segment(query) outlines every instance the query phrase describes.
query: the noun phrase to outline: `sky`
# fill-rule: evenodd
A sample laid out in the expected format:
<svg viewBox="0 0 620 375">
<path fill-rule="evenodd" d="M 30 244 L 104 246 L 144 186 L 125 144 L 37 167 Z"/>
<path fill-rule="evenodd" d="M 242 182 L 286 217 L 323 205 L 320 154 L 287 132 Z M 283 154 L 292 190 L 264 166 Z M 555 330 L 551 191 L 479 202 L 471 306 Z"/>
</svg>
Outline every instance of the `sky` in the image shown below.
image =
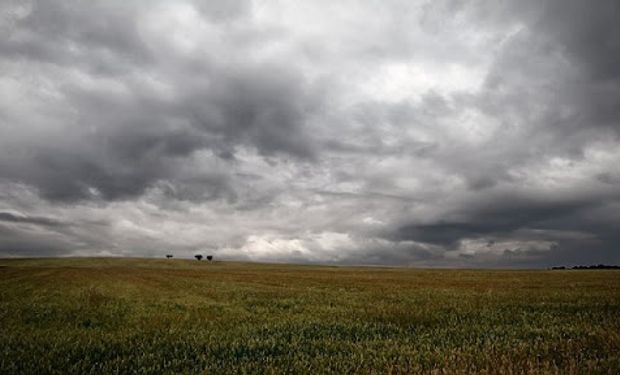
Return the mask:
<svg viewBox="0 0 620 375">
<path fill-rule="evenodd" d="M 556 265 L 620 263 L 620 21 L 620 2 L 564 0 L 294 1 L 285 0 L 155 1 L 0 0 L 0 257 L 81 256 L 191 257 L 198 252 L 221 260 L 428 267 L 546 267 Z"/>
</svg>

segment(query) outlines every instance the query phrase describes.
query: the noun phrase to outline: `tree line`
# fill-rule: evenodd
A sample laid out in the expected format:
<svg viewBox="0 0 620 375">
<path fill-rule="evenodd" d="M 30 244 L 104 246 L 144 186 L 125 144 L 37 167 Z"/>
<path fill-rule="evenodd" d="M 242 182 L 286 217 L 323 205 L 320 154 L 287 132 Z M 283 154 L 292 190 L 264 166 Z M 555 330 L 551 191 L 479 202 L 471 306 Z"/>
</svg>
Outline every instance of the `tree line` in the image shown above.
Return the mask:
<svg viewBox="0 0 620 375">
<path fill-rule="evenodd" d="M 620 266 L 616 265 L 609 265 L 600 264 L 596 265 L 579 265 L 571 267 L 561 266 L 555 266 L 550 268 L 553 270 L 566 270 L 570 269 L 577 270 L 586 270 L 591 269 L 589 270 L 606 269 L 620 269 Z"/>
</svg>

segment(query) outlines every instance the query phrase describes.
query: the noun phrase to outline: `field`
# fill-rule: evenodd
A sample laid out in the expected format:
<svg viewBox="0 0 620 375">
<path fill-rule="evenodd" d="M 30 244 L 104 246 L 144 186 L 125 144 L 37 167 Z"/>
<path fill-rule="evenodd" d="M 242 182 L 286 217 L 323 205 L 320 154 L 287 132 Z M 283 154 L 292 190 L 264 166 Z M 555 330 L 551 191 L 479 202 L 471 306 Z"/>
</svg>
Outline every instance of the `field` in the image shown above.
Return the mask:
<svg viewBox="0 0 620 375">
<path fill-rule="evenodd" d="M 156 259 L 0 259 L 0 374 L 175 373 L 205 373 L 212 374 L 257 373 L 321 374 L 482 373 L 620 373 L 620 271 L 575 271 L 439 270 L 297 266 Z"/>
</svg>

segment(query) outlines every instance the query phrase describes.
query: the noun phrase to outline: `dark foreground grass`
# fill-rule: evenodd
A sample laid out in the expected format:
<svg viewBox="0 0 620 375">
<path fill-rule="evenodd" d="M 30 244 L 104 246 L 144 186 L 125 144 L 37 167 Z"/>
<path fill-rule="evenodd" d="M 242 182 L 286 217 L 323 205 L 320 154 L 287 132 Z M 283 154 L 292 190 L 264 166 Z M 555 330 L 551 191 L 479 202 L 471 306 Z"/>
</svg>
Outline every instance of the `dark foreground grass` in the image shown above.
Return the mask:
<svg viewBox="0 0 620 375">
<path fill-rule="evenodd" d="M 119 259 L 42 259 L 38 260 L 0 260 L 0 373 L 38 374 L 137 373 L 220 373 L 357 373 L 362 374 L 445 373 L 620 373 L 620 271 L 501 271 L 310 267 L 168 260 Z"/>
</svg>

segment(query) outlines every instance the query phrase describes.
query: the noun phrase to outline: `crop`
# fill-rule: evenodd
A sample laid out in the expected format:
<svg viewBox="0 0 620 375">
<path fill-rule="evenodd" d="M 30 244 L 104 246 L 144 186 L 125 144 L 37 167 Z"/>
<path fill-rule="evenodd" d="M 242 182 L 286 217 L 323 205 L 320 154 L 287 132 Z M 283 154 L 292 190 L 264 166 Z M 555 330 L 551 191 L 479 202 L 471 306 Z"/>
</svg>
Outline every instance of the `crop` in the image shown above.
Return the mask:
<svg viewBox="0 0 620 375">
<path fill-rule="evenodd" d="M 324 373 L 391 374 L 418 373 L 620 373 L 620 270 L 547 271 L 543 270 L 436 270 L 401 268 L 326 267 L 146 259 L 89 259 L 36 259 L 0 260 L 0 373 L 45 374 L 131 373 L 144 374 L 177 373 L 206 373 L 210 374 L 257 373 L 317 374 Z"/>
</svg>

